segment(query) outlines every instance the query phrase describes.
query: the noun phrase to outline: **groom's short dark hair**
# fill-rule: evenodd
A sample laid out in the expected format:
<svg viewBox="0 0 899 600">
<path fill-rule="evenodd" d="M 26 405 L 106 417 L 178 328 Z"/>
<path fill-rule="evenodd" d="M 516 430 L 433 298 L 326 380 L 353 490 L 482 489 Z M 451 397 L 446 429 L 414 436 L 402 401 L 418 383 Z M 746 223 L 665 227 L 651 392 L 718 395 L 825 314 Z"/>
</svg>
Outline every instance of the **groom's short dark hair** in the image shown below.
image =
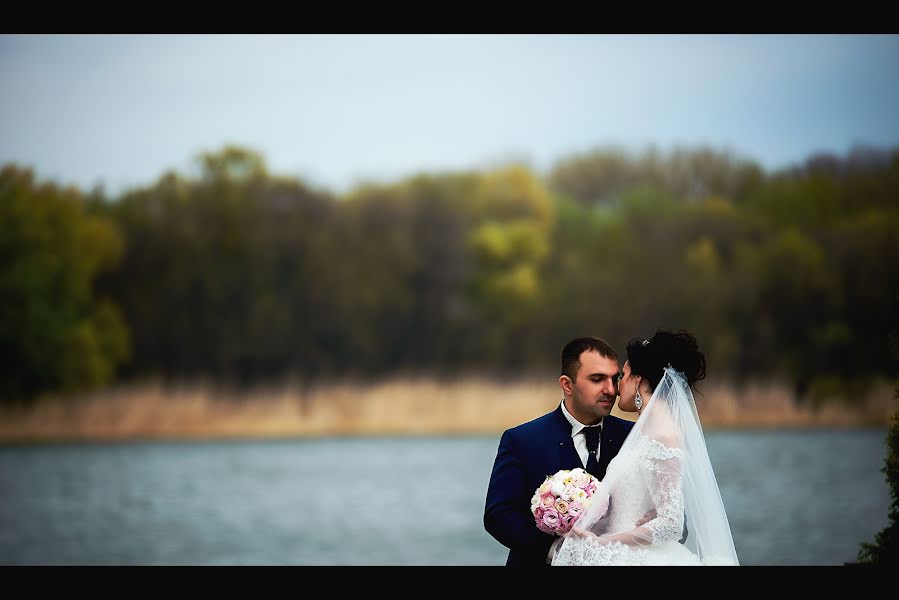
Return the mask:
<svg viewBox="0 0 899 600">
<path fill-rule="evenodd" d="M 561 362 L 561 371 L 560 375 L 565 375 L 575 381 L 577 372 L 581 365 L 579 358 L 584 351 L 594 351 L 607 358 L 617 360 L 617 354 L 613 348 L 606 342 L 600 338 L 592 337 L 579 337 L 570 341 L 562 348 L 560 356 Z"/>
</svg>

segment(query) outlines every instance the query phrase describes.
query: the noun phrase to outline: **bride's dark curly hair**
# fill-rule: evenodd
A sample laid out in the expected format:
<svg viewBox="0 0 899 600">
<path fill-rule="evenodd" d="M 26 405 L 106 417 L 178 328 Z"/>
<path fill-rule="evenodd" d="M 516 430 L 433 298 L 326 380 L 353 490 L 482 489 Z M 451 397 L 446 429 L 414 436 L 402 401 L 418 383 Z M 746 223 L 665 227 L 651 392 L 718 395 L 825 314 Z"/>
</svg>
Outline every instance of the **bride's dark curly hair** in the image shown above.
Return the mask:
<svg viewBox="0 0 899 600">
<path fill-rule="evenodd" d="M 647 344 L 642 338 L 634 338 L 628 343 L 626 351 L 632 374 L 641 376 L 648 381 L 654 390 L 664 375 L 664 368 L 670 364 L 673 368 L 684 373 L 690 387 L 706 376 L 706 360 L 699 348 L 695 336 L 684 330 L 676 332 L 666 328 L 659 328 Z"/>
</svg>

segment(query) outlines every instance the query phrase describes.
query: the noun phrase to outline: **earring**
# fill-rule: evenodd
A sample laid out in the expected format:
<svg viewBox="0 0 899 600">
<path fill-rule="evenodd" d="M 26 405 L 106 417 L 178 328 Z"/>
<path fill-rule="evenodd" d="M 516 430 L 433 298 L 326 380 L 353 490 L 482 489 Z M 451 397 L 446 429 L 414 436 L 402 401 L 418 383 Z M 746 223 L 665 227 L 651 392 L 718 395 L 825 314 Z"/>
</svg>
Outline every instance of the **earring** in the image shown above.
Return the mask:
<svg viewBox="0 0 899 600">
<path fill-rule="evenodd" d="M 643 405 L 643 400 L 639 391 L 639 390 L 635 384 L 635 400 L 634 400 L 637 410 L 641 409 Z"/>
</svg>

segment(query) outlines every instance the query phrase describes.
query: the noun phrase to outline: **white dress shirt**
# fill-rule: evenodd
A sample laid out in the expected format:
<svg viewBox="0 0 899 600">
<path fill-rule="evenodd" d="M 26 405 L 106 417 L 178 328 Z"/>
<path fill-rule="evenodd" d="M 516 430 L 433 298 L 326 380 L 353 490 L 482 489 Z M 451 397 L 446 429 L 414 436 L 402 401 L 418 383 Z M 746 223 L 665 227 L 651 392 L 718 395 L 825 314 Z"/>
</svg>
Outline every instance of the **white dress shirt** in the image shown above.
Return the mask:
<svg viewBox="0 0 899 600">
<path fill-rule="evenodd" d="M 589 451 L 588 453 L 586 438 L 584 434 L 584 430 L 589 427 L 598 427 L 602 428 L 602 420 L 599 424 L 590 426 L 582 424 L 573 417 L 568 411 L 563 400 L 561 403 L 562 412 L 572 426 L 572 437 L 575 448 L 585 469 L 588 459 Z M 596 458 L 598 462 L 600 455 L 600 448 L 597 448 Z"/>
</svg>

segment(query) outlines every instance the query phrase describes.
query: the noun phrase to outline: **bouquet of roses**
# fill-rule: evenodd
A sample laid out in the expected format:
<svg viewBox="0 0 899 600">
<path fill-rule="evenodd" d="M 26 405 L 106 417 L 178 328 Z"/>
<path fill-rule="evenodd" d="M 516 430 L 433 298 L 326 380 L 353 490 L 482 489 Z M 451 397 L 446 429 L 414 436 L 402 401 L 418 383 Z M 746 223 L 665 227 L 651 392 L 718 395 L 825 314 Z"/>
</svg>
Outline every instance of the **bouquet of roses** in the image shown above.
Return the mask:
<svg viewBox="0 0 899 600">
<path fill-rule="evenodd" d="M 537 527 L 543 532 L 554 535 L 564 535 L 569 532 L 577 520 L 590 503 L 597 490 L 600 481 L 580 467 L 572 470 L 561 470 L 546 479 L 535 492 L 531 502 L 531 511 L 534 515 Z"/>
</svg>

